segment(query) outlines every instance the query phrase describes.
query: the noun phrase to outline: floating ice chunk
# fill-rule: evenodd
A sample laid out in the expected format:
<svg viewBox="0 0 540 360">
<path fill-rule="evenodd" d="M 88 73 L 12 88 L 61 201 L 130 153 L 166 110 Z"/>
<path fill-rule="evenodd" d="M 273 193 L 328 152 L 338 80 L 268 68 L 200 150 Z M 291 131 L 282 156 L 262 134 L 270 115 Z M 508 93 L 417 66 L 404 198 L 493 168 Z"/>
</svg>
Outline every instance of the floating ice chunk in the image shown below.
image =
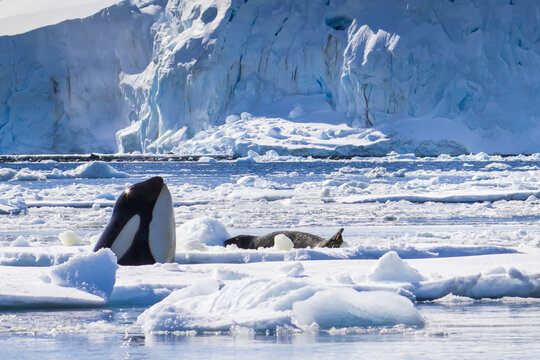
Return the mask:
<svg viewBox="0 0 540 360">
<path fill-rule="evenodd" d="M 475 160 L 481 161 L 485 161 L 490 160 L 490 156 L 487 154 L 483 152 L 478 152 L 474 157 Z"/>
<path fill-rule="evenodd" d="M 294 248 L 294 245 L 291 239 L 286 236 L 287 235 L 281 234 L 279 234 L 274 237 L 274 249 L 279 250 L 289 251 Z"/>
<path fill-rule="evenodd" d="M 11 179 L 11 181 L 44 181 L 48 178 L 42 173 L 38 171 L 33 171 L 27 168 L 23 168 L 17 172 Z"/>
<path fill-rule="evenodd" d="M 26 203 L 23 199 L 19 198 L 15 198 L 17 199 L 0 199 L 0 214 L 18 214 L 22 212 L 26 212 L 28 207 Z"/>
<path fill-rule="evenodd" d="M 14 170 L 9 168 L 1 168 L 0 171 L 0 181 L 7 181 L 12 179 L 17 173 L 18 172 Z"/>
<path fill-rule="evenodd" d="M 30 245 L 26 239 L 22 236 L 18 236 L 10 245 L 12 246 L 10 247 L 29 247 Z"/>
<path fill-rule="evenodd" d="M 116 257 L 110 249 L 105 248 L 93 253 L 74 256 L 66 262 L 60 265 L 54 266 L 50 271 L 50 277 L 53 283 L 66 287 L 73 287 L 98 296 L 104 299 L 108 299 L 112 292 L 116 279 L 116 272 L 118 267 Z"/>
<path fill-rule="evenodd" d="M 248 187 L 253 187 L 258 178 L 259 177 L 253 176 L 243 176 L 237 180 L 237 184 L 240 185 Z"/>
<path fill-rule="evenodd" d="M 416 325 L 424 324 L 423 317 L 409 300 L 399 295 L 388 292 L 365 292 L 359 293 L 350 288 L 338 288 L 327 286 L 315 286 L 307 280 L 302 278 L 267 279 L 251 277 L 229 283 L 219 290 L 219 284 L 205 282 L 174 292 L 162 301 L 148 309 L 140 315 L 137 322 L 145 332 L 168 331 L 228 331 L 233 325 L 257 330 L 272 329 L 281 326 L 287 326 L 296 329 L 310 329 L 315 322 L 321 329 L 339 328 L 355 326 L 391 326 L 399 324 Z"/>
<path fill-rule="evenodd" d="M 415 154 L 413 153 L 407 153 L 403 154 L 397 153 L 396 151 L 392 151 L 386 155 L 386 156 L 394 159 L 409 160 L 416 160 L 417 158 Z"/>
<path fill-rule="evenodd" d="M 491 163 L 485 166 L 485 169 L 491 169 L 506 170 L 512 167 L 508 164 L 496 162 L 495 163 Z"/>
<path fill-rule="evenodd" d="M 137 322 L 146 333 L 152 332 L 185 330 L 192 330 L 198 328 L 197 323 L 188 308 L 198 308 L 197 303 L 201 307 L 205 307 L 204 300 L 215 294 L 219 289 L 219 281 L 211 279 L 205 279 L 196 284 L 180 290 L 176 290 L 160 302 L 147 309 L 137 318 Z M 204 308 L 199 309 L 203 312 Z"/>
<path fill-rule="evenodd" d="M 117 170 L 105 162 L 101 161 L 92 161 L 79 166 L 76 169 L 63 172 L 64 177 L 83 178 L 123 178 L 128 176 L 128 174 Z"/>
<path fill-rule="evenodd" d="M 198 162 L 203 163 L 215 163 L 218 161 L 215 158 L 206 156 L 203 156 L 199 158 Z"/>
<path fill-rule="evenodd" d="M 540 297 L 540 274 L 530 275 L 525 274 L 511 266 L 506 272 L 501 266 L 486 273 L 450 278 L 441 280 L 425 281 L 415 284 L 414 294 L 418 300 L 431 300 L 441 298 L 449 294 L 477 299 L 486 298 L 519 297 L 532 297 L 536 298 Z"/>
<path fill-rule="evenodd" d="M 413 283 L 422 281 L 426 279 L 419 273 L 419 271 L 413 268 L 400 258 L 395 251 L 390 251 L 381 257 L 375 266 L 368 275 L 368 279 L 372 281 L 402 282 L 409 282 Z"/>
<path fill-rule="evenodd" d="M 247 154 L 247 158 L 249 159 L 253 159 L 254 160 L 260 157 L 260 156 L 261 155 L 256 152 L 252 150 L 248 150 Z"/>
<path fill-rule="evenodd" d="M 188 221 L 180 226 L 176 229 L 177 239 L 177 248 L 192 249 L 203 250 L 205 246 L 223 246 L 224 241 L 231 237 L 223 224 L 217 220 L 211 217 L 203 217 Z"/>
<path fill-rule="evenodd" d="M 83 244 L 83 240 L 74 232 L 70 230 L 68 230 L 59 234 L 59 238 L 63 244 L 63 245 L 68 246 L 82 245 Z"/>
<path fill-rule="evenodd" d="M 350 288 L 342 288 L 319 292 L 305 301 L 296 302 L 293 306 L 293 310 L 295 321 L 300 327 L 307 327 L 315 323 L 322 329 L 353 327 L 384 326 L 391 326 L 399 324 L 404 324 L 412 326 L 422 326 L 426 321 L 410 300 L 400 295 L 383 291 L 374 291 L 358 292 Z"/>
</svg>

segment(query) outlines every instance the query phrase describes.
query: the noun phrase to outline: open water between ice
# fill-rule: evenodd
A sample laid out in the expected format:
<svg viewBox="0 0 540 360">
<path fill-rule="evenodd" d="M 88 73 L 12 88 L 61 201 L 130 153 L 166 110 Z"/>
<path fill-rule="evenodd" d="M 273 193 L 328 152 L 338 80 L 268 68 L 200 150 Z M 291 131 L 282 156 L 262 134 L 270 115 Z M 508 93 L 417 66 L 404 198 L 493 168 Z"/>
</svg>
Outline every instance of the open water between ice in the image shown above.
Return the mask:
<svg viewBox="0 0 540 360">
<path fill-rule="evenodd" d="M 413 358 L 447 359 L 470 358 L 509 359 L 536 359 L 540 351 L 540 344 L 537 340 L 540 332 L 540 302 L 520 302 L 512 303 L 481 301 L 468 304 L 419 304 L 418 308 L 428 320 L 426 327 L 416 328 L 399 327 L 357 329 L 346 334 L 310 333 L 295 333 L 287 332 L 267 334 L 261 333 L 232 334 L 226 333 L 190 335 L 181 334 L 157 335 L 145 335 L 132 325 L 142 308 L 123 308 L 83 310 L 6 312 L 1 315 L 0 330 L 0 348 L 3 359 L 131 359 L 177 359 L 186 358 L 209 359 L 241 359 L 253 358 L 262 359 L 289 358 L 300 359 L 359 358 L 382 359 Z"/>
</svg>

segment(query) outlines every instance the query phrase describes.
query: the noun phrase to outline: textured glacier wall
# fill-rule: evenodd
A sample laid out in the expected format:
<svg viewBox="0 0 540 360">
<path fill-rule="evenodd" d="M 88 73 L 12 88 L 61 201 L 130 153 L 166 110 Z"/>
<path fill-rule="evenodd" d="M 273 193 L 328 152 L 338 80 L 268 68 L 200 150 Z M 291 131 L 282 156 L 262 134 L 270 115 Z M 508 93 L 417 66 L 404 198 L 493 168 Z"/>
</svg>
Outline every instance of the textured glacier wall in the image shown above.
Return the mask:
<svg viewBox="0 0 540 360">
<path fill-rule="evenodd" d="M 245 111 L 258 115 L 294 118 L 295 96 L 311 96 L 314 102 L 335 112 L 323 121 L 334 122 L 345 121 L 355 127 L 378 126 L 391 136 L 396 146 L 410 151 L 436 153 L 439 145 L 447 151 L 533 152 L 539 150 L 538 142 L 525 133 L 538 134 L 540 107 L 540 48 L 539 3 L 533 0 L 456 1 L 420 0 L 338 1 L 334 0 L 302 1 L 225 0 L 217 1 L 170 0 L 166 6 L 165 15 L 155 27 L 153 60 L 142 74 L 123 76 L 122 85 L 132 104 L 132 125 L 117 134 L 120 151 L 167 151 L 175 143 L 211 126 L 224 123 L 227 115 Z M 519 144 L 501 143 L 517 134 Z M 442 133 L 436 134 L 439 121 Z"/>
<path fill-rule="evenodd" d="M 62 153 L 100 151 L 114 153 L 117 149 L 114 132 L 130 124 L 127 119 L 128 108 L 119 86 L 121 73 L 140 73 L 147 65 L 152 53 L 152 40 L 149 29 L 155 16 L 141 13 L 138 7 L 125 2 L 103 10 L 88 18 L 71 20 L 18 35 L 0 37 L 0 153 L 43 153 L 58 152 Z"/>
<path fill-rule="evenodd" d="M 225 124 L 228 114 L 243 119 L 254 117 L 275 117 L 298 122 L 346 123 L 350 126 L 372 128 L 384 134 L 388 142 L 383 148 L 427 154 L 486 151 L 492 153 L 540 152 L 540 3 L 535 0 L 300 0 L 293 1 L 240 0 L 133 0 L 109 8 L 89 18 L 68 21 L 15 36 L 0 37 L 0 152 L 148 151 L 165 152 L 210 127 Z"/>
</svg>

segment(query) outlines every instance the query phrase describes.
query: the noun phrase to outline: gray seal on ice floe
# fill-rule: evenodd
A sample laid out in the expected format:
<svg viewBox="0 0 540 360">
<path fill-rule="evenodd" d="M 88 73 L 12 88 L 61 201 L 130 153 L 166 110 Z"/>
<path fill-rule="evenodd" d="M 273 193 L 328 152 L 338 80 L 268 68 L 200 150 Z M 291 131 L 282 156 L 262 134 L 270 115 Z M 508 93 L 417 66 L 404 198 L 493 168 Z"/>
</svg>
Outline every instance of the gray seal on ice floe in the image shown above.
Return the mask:
<svg viewBox="0 0 540 360">
<path fill-rule="evenodd" d="M 94 251 L 104 248 L 109 248 L 116 254 L 118 265 L 140 265 L 170 262 L 174 261 L 176 241 L 172 199 L 169 190 L 161 177 L 153 177 L 148 180 L 132 185 L 121 194 L 115 205 L 111 219 L 96 245 Z"/>
<path fill-rule="evenodd" d="M 334 235 L 328 239 L 324 239 L 316 235 L 297 231 L 277 231 L 262 236 L 244 235 L 239 235 L 224 241 L 225 246 L 234 244 L 240 248 L 247 249 L 256 249 L 260 247 L 274 247 L 274 238 L 278 235 L 282 234 L 288 237 L 293 243 L 295 248 L 320 247 L 335 248 L 339 248 L 343 242 L 342 233 L 344 229 L 342 228 Z"/>
</svg>

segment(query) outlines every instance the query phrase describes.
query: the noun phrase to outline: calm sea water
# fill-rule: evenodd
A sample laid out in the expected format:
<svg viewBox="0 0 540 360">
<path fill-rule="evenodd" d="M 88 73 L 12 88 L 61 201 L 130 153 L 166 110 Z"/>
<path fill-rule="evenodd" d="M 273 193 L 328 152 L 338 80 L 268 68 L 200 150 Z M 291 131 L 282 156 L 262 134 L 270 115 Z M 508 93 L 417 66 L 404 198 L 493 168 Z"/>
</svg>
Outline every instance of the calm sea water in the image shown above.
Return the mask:
<svg viewBox="0 0 540 360">
<path fill-rule="evenodd" d="M 540 353 L 540 302 L 533 301 L 513 304 L 497 302 L 479 302 L 450 306 L 438 304 L 419 304 L 418 308 L 429 321 L 424 328 L 383 328 L 363 329 L 356 333 L 331 335 L 327 333 L 303 334 L 290 333 L 254 334 L 157 335 L 145 337 L 133 323 L 143 308 L 129 308 L 82 310 L 9 312 L 1 314 L 0 329 L 0 353 L 2 359 L 177 359 L 186 358 L 211 359 L 261 359 L 304 358 L 315 359 L 360 358 L 383 359 L 412 358 L 442 358 L 528 359 L 537 358 Z"/>
</svg>

